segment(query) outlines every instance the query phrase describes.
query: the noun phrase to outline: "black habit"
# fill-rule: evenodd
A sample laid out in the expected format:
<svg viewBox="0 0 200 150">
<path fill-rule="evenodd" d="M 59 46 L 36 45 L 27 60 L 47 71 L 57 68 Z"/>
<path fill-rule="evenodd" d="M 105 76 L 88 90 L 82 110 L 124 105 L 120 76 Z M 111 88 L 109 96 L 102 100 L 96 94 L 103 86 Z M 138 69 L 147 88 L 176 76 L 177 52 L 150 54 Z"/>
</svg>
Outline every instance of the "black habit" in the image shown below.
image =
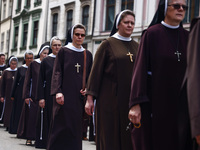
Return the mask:
<svg viewBox="0 0 200 150">
<path fill-rule="evenodd" d="M 38 82 L 37 95 L 37 100 L 45 99 L 45 107 L 43 110 L 43 114 L 41 114 L 42 108 L 39 108 L 38 115 L 36 133 L 36 148 L 46 148 L 49 130 L 52 114 L 53 98 L 54 97 L 50 95 L 51 85 L 51 81 L 53 70 L 54 63 L 56 55 L 54 55 L 50 54 L 48 57 L 44 58 L 44 59 L 41 63 L 39 74 Z M 42 116 L 42 120 L 41 122 L 41 118 Z M 41 123 L 42 121 L 42 125 Z M 41 130 L 42 128 L 42 132 Z"/>
<path fill-rule="evenodd" d="M 10 120 L 10 124 L 9 133 L 14 134 L 18 133 L 17 132 L 19 122 L 21 114 L 23 103 L 24 105 L 24 99 L 22 99 L 23 86 L 24 84 L 25 74 L 27 70 L 28 66 L 24 65 L 22 65 L 22 66 L 18 68 L 16 73 L 15 76 L 12 88 L 11 97 L 14 98 L 12 111 Z"/>
<path fill-rule="evenodd" d="M 147 30 L 142 37 L 134 68 L 129 106 L 131 107 L 137 104 L 140 104 L 142 115 L 141 124 L 143 125 L 138 129 L 133 127 L 132 134 L 132 139 L 134 150 L 189 150 L 190 142 L 189 120 L 186 96 L 186 91 L 185 87 L 181 92 L 181 88 L 186 68 L 186 53 L 188 36 L 188 32 L 181 27 L 174 29 L 168 28 L 161 24 L 156 24 L 147 29 Z M 178 58 L 177 52 L 181 53 Z"/>
<path fill-rule="evenodd" d="M 84 52 L 77 52 L 63 46 L 59 51 L 55 60 L 52 78 L 51 90 L 51 94 L 54 95 L 61 92 L 64 96 L 64 105 L 59 105 L 54 99 L 53 104 L 53 121 L 51 127 L 47 150 L 53 150 L 57 149 L 62 150 L 82 150 L 82 130 L 83 108 L 84 106 L 83 101 L 80 97 L 80 91 L 82 88 L 84 56 Z M 86 77 L 90 76 L 89 75 L 92 64 L 92 55 L 88 50 L 87 53 L 86 73 Z M 76 65 L 80 65 L 80 68 L 75 67 Z"/>
</svg>

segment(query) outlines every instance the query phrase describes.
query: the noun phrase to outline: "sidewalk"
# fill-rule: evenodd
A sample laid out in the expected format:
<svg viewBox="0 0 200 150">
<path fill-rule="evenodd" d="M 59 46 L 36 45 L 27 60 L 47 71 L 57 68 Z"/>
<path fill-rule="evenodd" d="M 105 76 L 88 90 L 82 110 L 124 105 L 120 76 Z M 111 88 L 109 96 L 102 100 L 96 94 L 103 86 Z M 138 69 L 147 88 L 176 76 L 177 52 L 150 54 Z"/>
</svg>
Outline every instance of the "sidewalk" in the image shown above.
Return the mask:
<svg viewBox="0 0 200 150">
<path fill-rule="evenodd" d="M 15 134 L 9 134 L 4 127 L 3 128 L 1 123 L 0 125 L 0 150 L 13 150 L 11 149 L 18 150 L 37 150 L 35 147 L 31 146 L 26 146 L 25 144 L 26 140 L 22 139 L 18 139 Z M 95 150 L 96 148 L 96 147 L 94 142 L 84 141 L 83 142 L 83 150 Z M 43 150 L 45 149 L 37 149 L 39 150 Z"/>
</svg>

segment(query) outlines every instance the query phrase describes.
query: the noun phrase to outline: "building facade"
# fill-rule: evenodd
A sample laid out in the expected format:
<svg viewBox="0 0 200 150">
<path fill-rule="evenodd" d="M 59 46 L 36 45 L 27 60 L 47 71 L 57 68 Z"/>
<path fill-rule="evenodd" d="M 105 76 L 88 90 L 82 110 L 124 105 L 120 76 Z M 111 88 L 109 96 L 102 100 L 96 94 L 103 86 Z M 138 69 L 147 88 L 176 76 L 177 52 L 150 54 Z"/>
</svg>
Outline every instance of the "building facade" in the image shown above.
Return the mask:
<svg viewBox="0 0 200 150">
<path fill-rule="evenodd" d="M 39 50 L 40 45 L 46 41 L 50 41 L 53 36 L 57 36 L 62 40 L 64 45 L 66 38 L 68 28 L 69 30 L 75 23 L 82 23 L 87 27 L 86 36 L 83 46 L 92 52 L 94 55 L 99 45 L 104 39 L 108 38 L 116 15 L 122 10 L 127 9 L 133 10 L 136 16 L 135 27 L 132 37 L 139 42 L 142 31 L 147 28 L 150 23 L 157 8 L 159 0 L 14 0 L 1 0 L 1 11 L 0 42 L 1 52 L 8 53 L 8 55 L 15 55 L 19 58 L 23 58 L 24 51 L 28 49 L 33 50 L 36 55 Z M 191 19 L 200 15 L 200 4 L 199 0 L 187 0 L 189 8 L 183 23 L 184 27 L 189 30 Z"/>
</svg>

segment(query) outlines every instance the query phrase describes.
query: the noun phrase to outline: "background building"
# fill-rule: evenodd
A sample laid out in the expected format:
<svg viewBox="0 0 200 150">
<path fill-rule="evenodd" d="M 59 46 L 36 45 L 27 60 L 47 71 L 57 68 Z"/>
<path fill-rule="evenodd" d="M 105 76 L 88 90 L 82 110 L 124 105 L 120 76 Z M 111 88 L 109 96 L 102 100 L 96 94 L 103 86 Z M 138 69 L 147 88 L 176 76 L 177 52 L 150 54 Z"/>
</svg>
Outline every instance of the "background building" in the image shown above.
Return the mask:
<svg viewBox="0 0 200 150">
<path fill-rule="evenodd" d="M 57 36 L 65 43 L 67 31 L 69 29 L 76 23 L 81 23 L 85 25 L 87 29 L 85 41 L 83 46 L 89 50 L 94 54 L 102 40 L 106 39 L 109 35 L 114 21 L 114 17 L 122 10 L 127 9 L 133 10 L 136 15 L 136 22 L 134 31 L 132 37 L 139 42 L 142 31 L 147 28 L 150 23 L 157 8 L 159 0 L 13 0 L 1 0 L 0 9 L 1 7 L 0 38 L 0 51 L 8 54 L 9 55 L 15 55 L 22 59 L 24 51 L 27 49 L 33 50 L 36 55 L 41 45 L 46 41 L 50 41 L 51 37 Z M 184 27 L 189 30 L 191 19 L 200 15 L 200 10 L 199 8 L 200 4 L 199 0 L 187 0 L 189 8 L 183 23 Z"/>
</svg>

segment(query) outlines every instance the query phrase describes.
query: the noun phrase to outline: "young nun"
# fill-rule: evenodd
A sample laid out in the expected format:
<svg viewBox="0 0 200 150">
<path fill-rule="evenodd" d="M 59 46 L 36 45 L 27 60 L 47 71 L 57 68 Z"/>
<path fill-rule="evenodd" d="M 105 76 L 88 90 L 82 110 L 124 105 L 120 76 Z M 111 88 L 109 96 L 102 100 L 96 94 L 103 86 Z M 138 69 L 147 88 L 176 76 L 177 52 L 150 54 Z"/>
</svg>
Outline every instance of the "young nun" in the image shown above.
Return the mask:
<svg viewBox="0 0 200 150">
<path fill-rule="evenodd" d="M 133 12 L 129 10 L 125 10 L 116 15 L 115 21 L 111 35 L 108 39 L 103 41 L 96 52 L 94 62 L 89 79 L 87 85 L 87 101 L 85 107 L 86 113 L 91 116 L 94 109 L 93 99 L 96 99 L 96 134 L 97 150 L 132 150 L 131 135 L 129 131 L 126 131 L 126 128 L 129 123 L 129 121 L 127 117 L 129 108 L 128 107 L 131 84 L 131 76 L 138 46 L 138 43 L 134 41 L 131 37 L 134 28 L 135 20 L 135 16 Z"/>
<path fill-rule="evenodd" d="M 135 127 L 132 131 L 132 139 L 134 150 L 191 150 L 191 145 L 190 126 L 188 109 L 186 91 L 186 87 L 182 88 L 182 84 L 186 68 L 186 60 L 188 36 L 188 32 L 182 27 L 181 23 L 184 18 L 187 8 L 187 4 L 186 0 L 161 0 L 156 14 L 149 28 L 144 33 L 141 39 L 132 77 L 132 84 L 129 107 L 130 107 L 129 118 Z M 137 124 L 141 124 L 141 128 L 137 128 Z"/>
<path fill-rule="evenodd" d="M 69 34 L 67 41 L 72 41 L 72 43 L 68 43 L 66 46 L 61 48 L 55 60 L 52 78 L 51 87 L 51 94 L 56 95 L 56 99 L 53 103 L 53 118 L 51 126 L 48 144 L 47 149 L 49 150 L 53 150 L 57 149 L 62 150 L 82 150 L 82 130 L 83 108 L 84 104 L 80 96 L 85 94 L 85 90 L 82 88 L 83 84 L 84 58 L 86 63 L 85 67 L 86 78 L 84 81 L 86 80 L 90 72 L 90 69 L 92 65 L 92 53 L 82 47 L 82 44 L 85 38 L 85 34 L 86 28 L 81 24 L 75 24 L 72 28 Z"/>
<path fill-rule="evenodd" d="M 46 44 L 48 43 L 45 43 L 41 45 L 38 55 L 40 57 L 31 62 L 26 73 L 24 82 L 22 98 L 25 99 L 25 104 L 26 102 L 25 108 L 26 106 L 25 113 L 25 114 L 28 113 L 28 117 L 25 119 L 28 119 L 26 123 L 27 123 L 26 130 L 25 138 L 27 139 L 26 144 L 28 145 L 32 145 L 32 140 L 35 140 L 36 132 L 36 122 L 38 106 L 38 101 L 36 101 L 36 96 L 37 84 L 40 66 L 41 62 L 44 58 L 48 56 L 49 50 L 49 45 Z"/>
<path fill-rule="evenodd" d="M 37 100 L 39 101 L 39 105 L 40 107 L 38 112 L 38 116 L 36 132 L 36 138 L 35 147 L 38 148 L 46 148 L 48 137 L 49 130 L 52 114 L 53 98 L 54 97 L 50 95 L 51 83 L 51 81 L 53 70 L 54 63 L 56 56 L 60 49 L 62 45 L 62 43 L 60 39 L 58 37 L 54 36 L 50 41 L 50 47 L 52 51 L 53 52 L 47 56 L 41 63 L 38 80 L 37 91 Z"/>
<path fill-rule="evenodd" d="M 24 99 L 22 99 L 23 84 L 24 84 L 25 75 L 29 65 L 33 60 L 34 55 L 32 51 L 30 50 L 26 50 L 26 52 L 24 54 L 24 58 L 25 64 L 18 68 L 16 73 L 15 75 L 14 82 L 12 88 L 11 96 L 11 100 L 13 100 L 13 106 L 10 120 L 10 124 L 9 133 L 14 134 L 18 133 L 17 132 L 19 121 L 21 115 L 22 107 L 24 103 Z"/>
<path fill-rule="evenodd" d="M 5 128 L 6 126 L 7 130 L 8 130 L 10 126 L 10 119 L 13 103 L 13 101 L 11 99 L 11 94 L 12 86 L 14 79 L 15 74 L 17 70 L 17 67 L 18 61 L 17 57 L 11 56 L 9 60 L 9 67 L 3 71 L 2 77 L 1 80 L 1 84 L 0 99 L 3 104 L 4 102 L 4 118 L 3 123 Z"/>
<path fill-rule="evenodd" d="M 1 84 L 1 80 L 2 72 L 6 69 L 5 60 L 5 54 L 1 53 L 0 56 L 0 86 Z M 4 107 L 3 103 L 0 102 L 0 123 L 3 123 L 3 112 L 2 114 L 3 110 L 3 105 Z"/>
</svg>

